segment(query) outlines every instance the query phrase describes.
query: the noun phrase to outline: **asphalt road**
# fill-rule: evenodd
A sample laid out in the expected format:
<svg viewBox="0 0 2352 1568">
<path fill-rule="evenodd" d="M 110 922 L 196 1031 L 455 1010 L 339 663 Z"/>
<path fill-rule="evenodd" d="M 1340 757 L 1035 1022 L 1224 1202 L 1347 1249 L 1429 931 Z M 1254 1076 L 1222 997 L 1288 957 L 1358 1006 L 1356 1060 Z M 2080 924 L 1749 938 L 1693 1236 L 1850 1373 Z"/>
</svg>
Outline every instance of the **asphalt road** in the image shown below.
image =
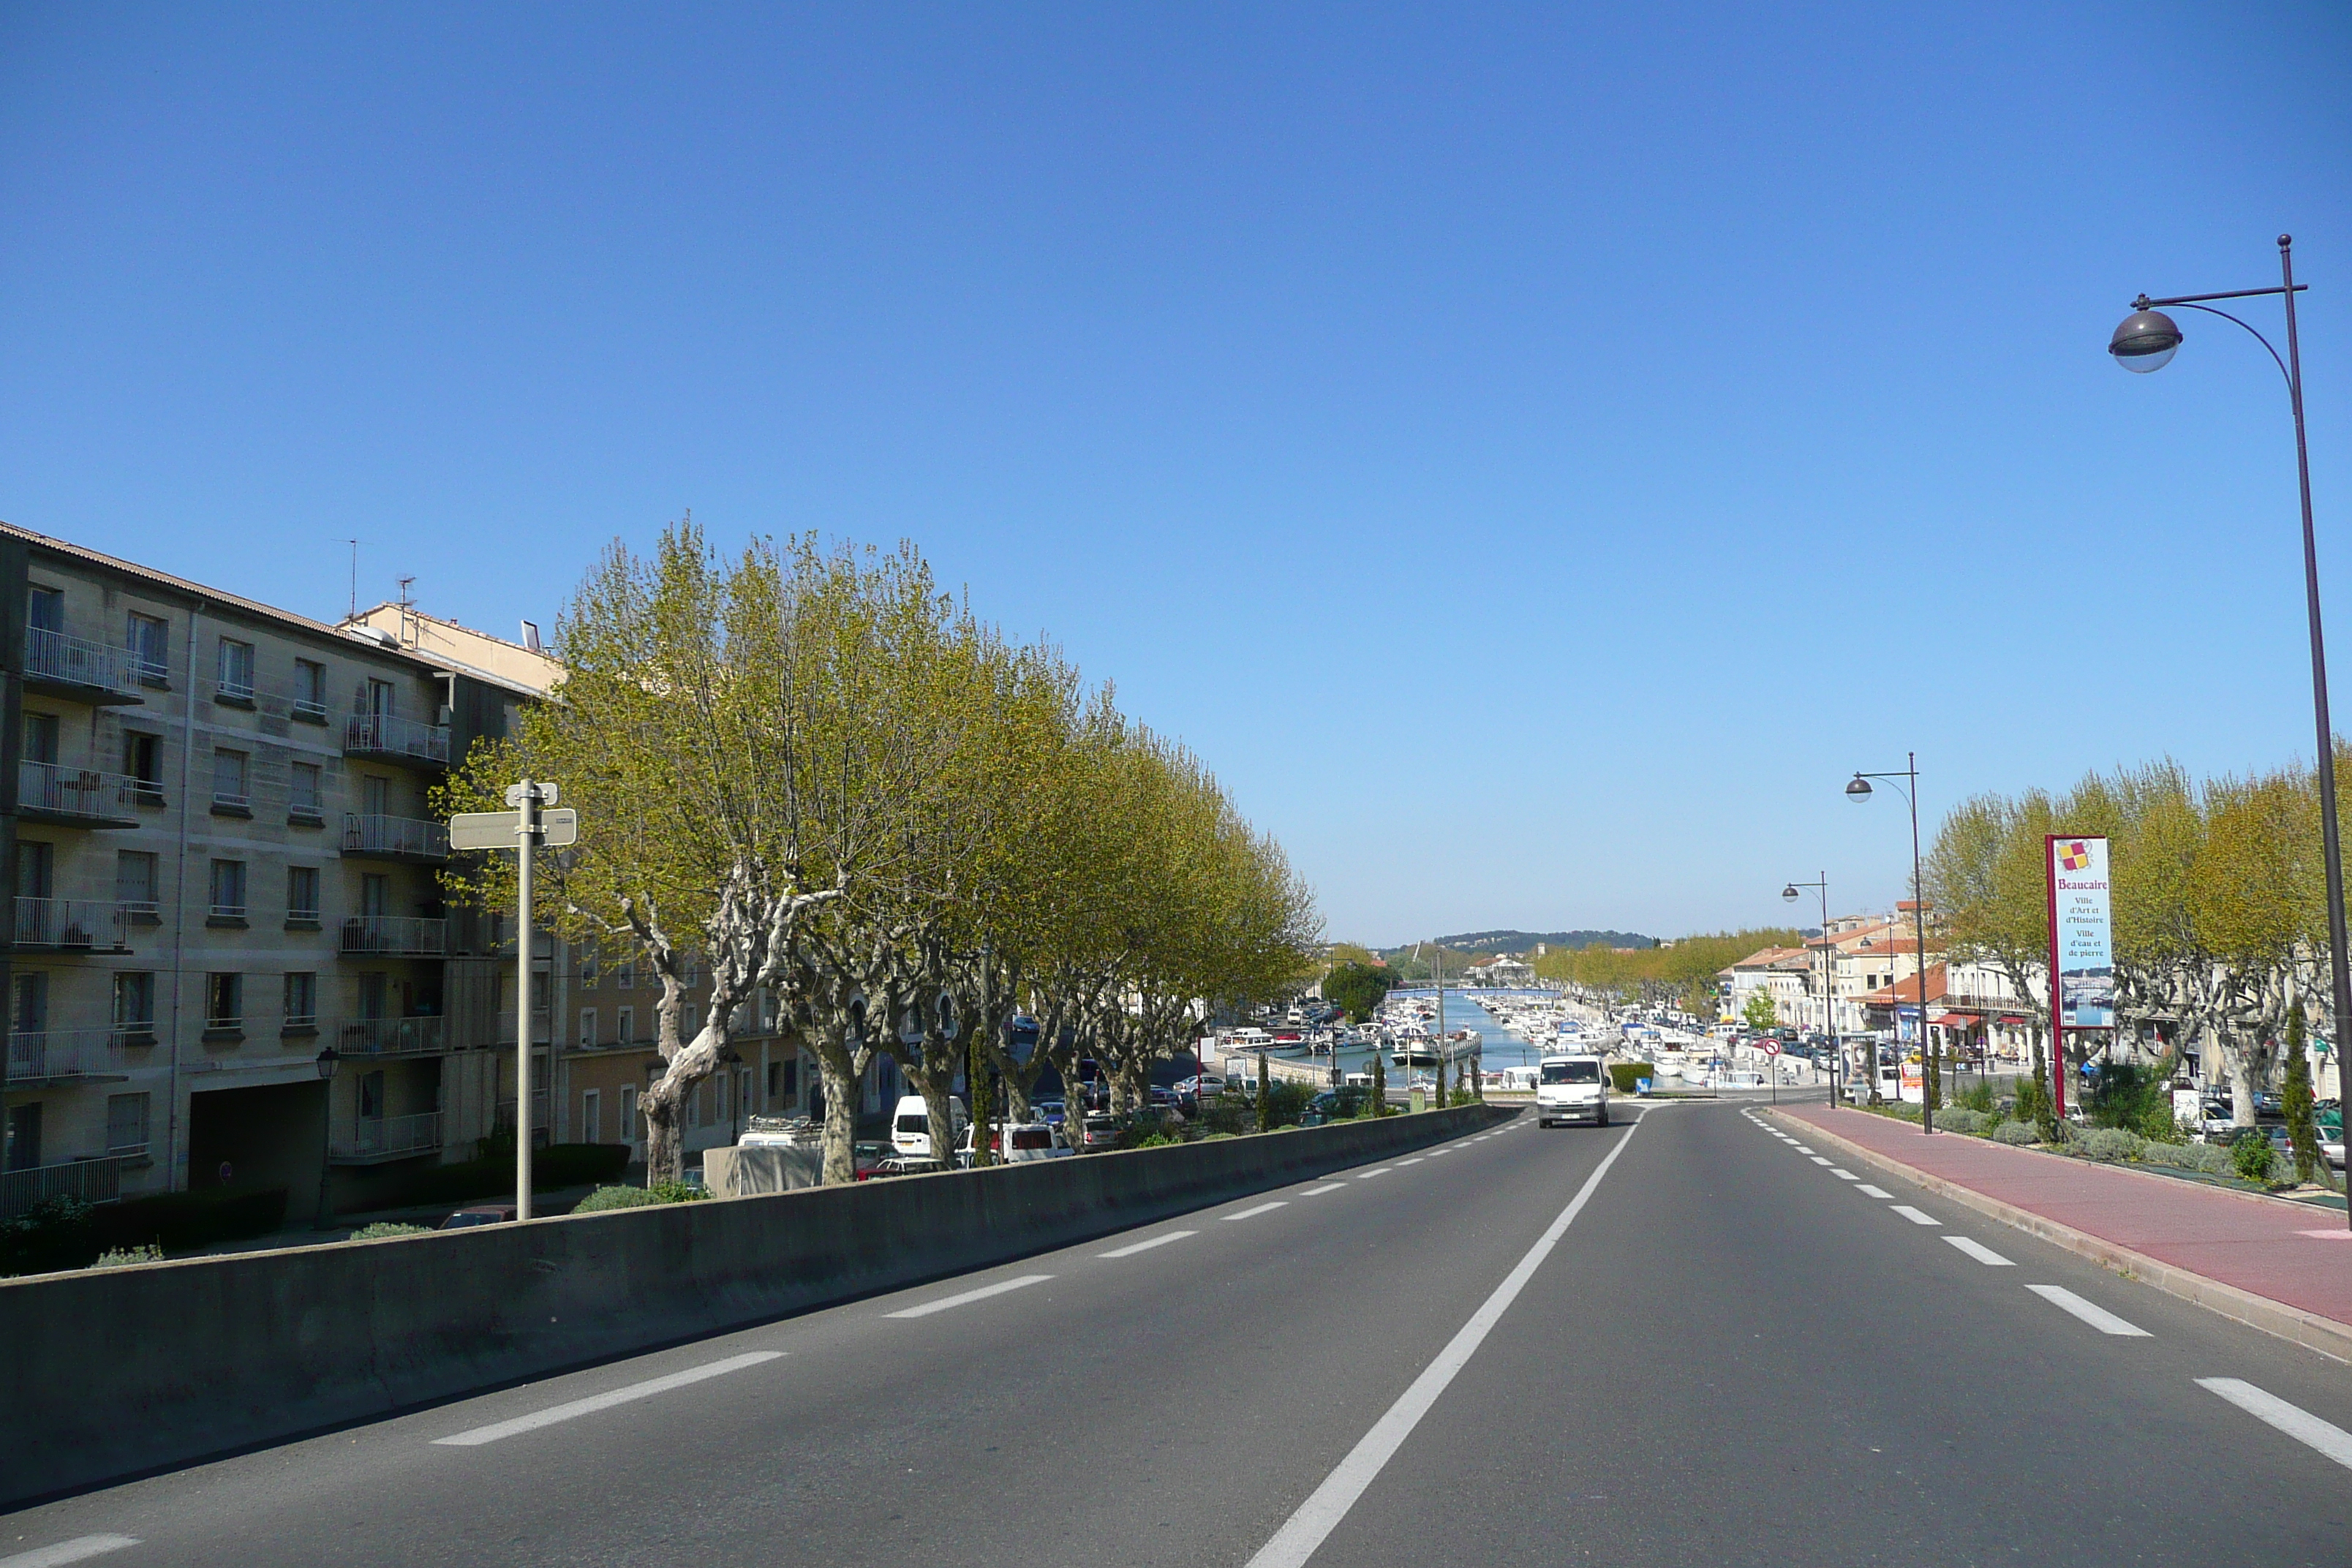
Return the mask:
<svg viewBox="0 0 2352 1568">
<path fill-rule="evenodd" d="M 1481 1138 L 968 1276 L 0 1516 L 0 1563 L 341 1563 L 1299 1564 L 2345 1563 L 2352 1558 L 2352 1369 L 2227 1321 L 1864 1170 L 1850 1180 L 1773 1132 L 1754 1108 L 1728 1102 L 1647 1108 L 1638 1127 L 1539 1130 L 1524 1118 Z"/>
</svg>

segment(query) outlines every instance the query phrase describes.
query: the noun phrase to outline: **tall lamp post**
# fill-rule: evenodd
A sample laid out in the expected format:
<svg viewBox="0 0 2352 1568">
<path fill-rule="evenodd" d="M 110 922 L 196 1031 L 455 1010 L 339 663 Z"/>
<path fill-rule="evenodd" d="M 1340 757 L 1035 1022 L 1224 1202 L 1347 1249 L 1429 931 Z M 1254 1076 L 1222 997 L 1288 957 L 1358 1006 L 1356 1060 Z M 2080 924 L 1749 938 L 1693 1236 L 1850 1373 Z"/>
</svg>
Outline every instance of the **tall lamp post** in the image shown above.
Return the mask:
<svg viewBox="0 0 2352 1568">
<path fill-rule="evenodd" d="M 1921 868 L 1916 798 L 1917 776 L 1915 752 L 1906 752 L 1906 770 L 1877 773 L 1856 773 L 1845 789 L 1846 797 L 1858 804 L 1869 801 L 1874 792 L 1870 780 L 1878 779 L 1891 784 L 1904 794 L 1909 807 L 1914 868 L 1915 972 L 1918 1002 L 1918 1037 L 1923 1060 L 1923 1131 L 1933 1134 L 1933 1112 L 1940 1086 L 1937 1061 L 1927 1044 L 1925 991 L 1927 963 L 1924 926 L 1925 896 Z M 1894 986 L 1899 1018 L 1900 981 Z M 1876 1063 L 1872 1063 L 1874 1087 Z"/>
<path fill-rule="evenodd" d="M 316 1068 L 322 1084 L 322 1121 L 321 1169 L 313 1229 L 326 1229 L 331 1218 L 331 1203 L 332 1083 L 340 1060 L 339 1054 L 331 1044 L 322 1048 L 316 1059 Z"/>
<path fill-rule="evenodd" d="M 2110 341 L 2109 353 L 2123 368 L 2141 374 L 2157 371 L 2171 361 L 2185 335 L 2161 307 L 2186 307 L 2227 320 L 2247 331 L 2269 353 L 2284 377 L 2294 426 L 2300 496 L 2305 593 L 2324 847 L 2335 1032 L 2340 1038 L 2352 1026 L 2352 958 L 2348 958 L 2332 729 L 2329 714 L 2294 294 L 2308 288 L 2294 282 L 2292 270 L 2292 236 L 2282 234 L 2277 239 L 2282 272 L 2281 286 L 2163 298 L 2138 297 Z M 2240 317 L 2212 306 L 2209 301 L 2273 296 L 2283 299 L 2287 353 L 2284 356 L 2259 331 Z"/>
<path fill-rule="evenodd" d="M 1824 870 L 1817 881 L 1791 881 L 1784 887 L 1782 896 L 1785 901 L 1795 901 L 1800 896 L 1800 889 L 1812 889 L 1818 892 L 1821 903 L 1823 952 L 1822 968 L 1823 977 L 1822 994 L 1825 1017 L 1831 1043 L 1832 1067 L 1829 1088 L 1829 1102 L 1833 1109 L 1836 1102 L 1836 1069 L 1842 1059 L 1842 1051 L 1834 1013 L 1832 949 L 1827 938 L 1826 874 Z"/>
</svg>

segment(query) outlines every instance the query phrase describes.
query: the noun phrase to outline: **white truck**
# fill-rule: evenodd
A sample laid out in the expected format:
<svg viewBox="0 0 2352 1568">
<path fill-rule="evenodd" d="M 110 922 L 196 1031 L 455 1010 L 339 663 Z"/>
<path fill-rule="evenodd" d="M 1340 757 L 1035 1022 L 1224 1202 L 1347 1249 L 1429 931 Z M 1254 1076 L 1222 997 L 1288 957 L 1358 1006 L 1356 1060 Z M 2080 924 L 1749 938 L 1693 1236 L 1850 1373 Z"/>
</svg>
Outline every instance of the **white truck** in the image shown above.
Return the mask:
<svg viewBox="0 0 2352 1568">
<path fill-rule="evenodd" d="M 1561 1123 L 1588 1121 L 1597 1127 L 1609 1125 L 1609 1078 L 1601 1056 L 1580 1054 L 1573 1055 L 1547 1055 L 1539 1063 L 1537 1100 L 1538 1125 L 1547 1128 Z"/>
</svg>

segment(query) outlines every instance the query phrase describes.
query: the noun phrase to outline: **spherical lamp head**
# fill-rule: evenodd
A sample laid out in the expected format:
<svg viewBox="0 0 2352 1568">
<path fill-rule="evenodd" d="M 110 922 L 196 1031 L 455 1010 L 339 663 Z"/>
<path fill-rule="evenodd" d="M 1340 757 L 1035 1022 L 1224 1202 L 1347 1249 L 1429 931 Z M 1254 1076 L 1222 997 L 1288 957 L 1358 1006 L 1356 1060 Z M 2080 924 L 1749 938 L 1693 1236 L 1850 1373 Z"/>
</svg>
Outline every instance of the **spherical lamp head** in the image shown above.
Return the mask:
<svg viewBox="0 0 2352 1568">
<path fill-rule="evenodd" d="M 1793 884 L 1785 886 L 1781 897 L 1787 901 L 1795 901 L 1799 897 L 1799 891 Z"/>
<path fill-rule="evenodd" d="M 2116 330 L 2107 351 L 2123 368 L 2139 374 L 2159 370 L 2172 359 L 2184 336 L 2173 320 L 2160 311 L 2143 309 L 2126 318 Z"/>
<path fill-rule="evenodd" d="M 340 1058 L 339 1053 L 330 1045 L 321 1049 L 315 1060 L 316 1069 L 320 1079 L 331 1079 L 335 1074 Z"/>
<path fill-rule="evenodd" d="M 1845 795 L 1856 804 L 1866 802 L 1874 794 L 1873 788 L 1868 780 L 1857 773 L 1845 788 Z"/>
</svg>

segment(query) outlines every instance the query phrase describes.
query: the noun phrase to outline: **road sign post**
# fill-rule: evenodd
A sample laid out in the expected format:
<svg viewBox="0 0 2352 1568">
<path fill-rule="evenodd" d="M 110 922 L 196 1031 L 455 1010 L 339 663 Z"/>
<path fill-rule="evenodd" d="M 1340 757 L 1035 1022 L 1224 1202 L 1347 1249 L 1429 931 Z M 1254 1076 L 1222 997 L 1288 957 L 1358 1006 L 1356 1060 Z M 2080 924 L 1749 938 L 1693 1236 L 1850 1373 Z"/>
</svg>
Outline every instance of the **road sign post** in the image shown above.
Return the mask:
<svg viewBox="0 0 2352 1568">
<path fill-rule="evenodd" d="M 526 780 L 505 792 L 509 811 L 458 814 L 448 822 L 452 850 L 514 850 L 518 855 L 517 1061 L 516 1166 L 518 1220 L 531 1218 L 532 1066 L 530 1043 L 534 849 L 541 844 L 557 848 L 577 841 L 577 813 L 570 809 L 551 809 L 559 796 L 556 784 Z"/>
</svg>

